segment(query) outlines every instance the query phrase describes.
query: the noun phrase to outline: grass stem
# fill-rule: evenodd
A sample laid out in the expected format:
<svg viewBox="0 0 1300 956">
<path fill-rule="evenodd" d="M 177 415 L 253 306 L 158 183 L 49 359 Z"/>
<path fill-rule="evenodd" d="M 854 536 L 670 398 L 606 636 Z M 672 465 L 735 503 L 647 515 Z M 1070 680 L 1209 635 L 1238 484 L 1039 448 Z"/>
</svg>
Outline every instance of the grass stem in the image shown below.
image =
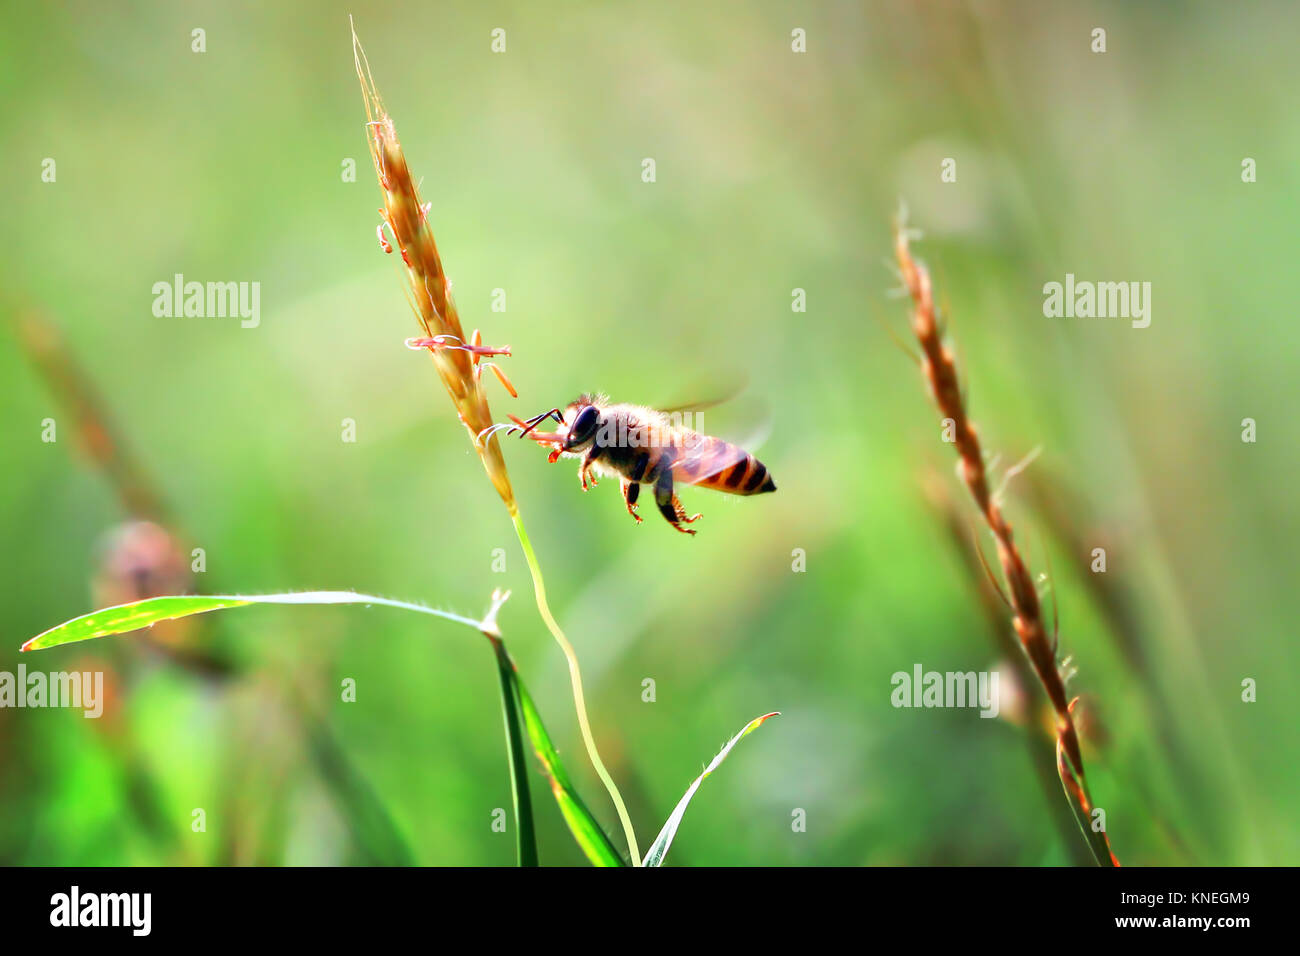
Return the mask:
<svg viewBox="0 0 1300 956">
<path fill-rule="evenodd" d="M 582 737 L 592 765 L 614 804 L 623 828 L 633 866 L 641 866 L 641 858 L 632 822 L 617 786 L 600 758 L 588 720 L 579 662 L 573 647 L 555 620 L 548 603 L 541 569 L 518 508 L 510 507 L 510 514 L 530 571 L 538 611 L 567 660 L 571 682 L 573 699 Z"/>
</svg>

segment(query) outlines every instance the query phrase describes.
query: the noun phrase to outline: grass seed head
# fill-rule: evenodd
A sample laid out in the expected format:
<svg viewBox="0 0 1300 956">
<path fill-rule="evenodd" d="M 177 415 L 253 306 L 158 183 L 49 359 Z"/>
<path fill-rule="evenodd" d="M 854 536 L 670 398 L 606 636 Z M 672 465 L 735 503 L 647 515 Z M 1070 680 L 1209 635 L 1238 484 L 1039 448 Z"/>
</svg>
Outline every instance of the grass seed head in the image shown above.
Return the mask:
<svg viewBox="0 0 1300 956">
<path fill-rule="evenodd" d="M 1105 834 L 1090 831 L 1092 805 L 1084 774 L 1082 755 L 1072 715 L 1072 705 L 1056 662 L 1055 646 L 1045 624 L 1038 592 L 1009 526 L 990 488 L 983 450 L 967 411 L 952 350 L 945 346 L 937 315 L 929 271 L 910 253 L 910 233 L 901 214 L 895 224 L 895 252 L 899 276 L 912 305 L 912 327 L 923 353 L 921 369 L 941 415 L 953 422 L 953 442 L 960 458 L 959 472 L 995 541 L 998 558 L 1007 586 L 1015 633 L 1051 703 L 1057 722 L 1058 768 L 1063 784 L 1098 861 L 1118 865 Z"/>
<path fill-rule="evenodd" d="M 412 341 L 429 350 L 440 377 L 496 490 L 510 509 L 515 510 L 515 499 L 499 443 L 489 428 L 494 424 L 482 380 L 483 368 L 492 368 L 503 384 L 513 391 L 502 371 L 493 364 L 480 362 L 485 355 L 508 354 L 508 349 L 492 349 L 466 339 L 428 220 L 429 205 L 422 203 L 390 115 L 386 111 L 374 83 L 364 53 L 354 31 L 354 58 L 368 118 L 366 126 L 370 151 L 384 200 L 378 232 L 381 245 L 387 252 L 391 248 L 383 232 L 388 229 L 400 251 L 409 283 L 409 299 L 426 336 Z"/>
</svg>

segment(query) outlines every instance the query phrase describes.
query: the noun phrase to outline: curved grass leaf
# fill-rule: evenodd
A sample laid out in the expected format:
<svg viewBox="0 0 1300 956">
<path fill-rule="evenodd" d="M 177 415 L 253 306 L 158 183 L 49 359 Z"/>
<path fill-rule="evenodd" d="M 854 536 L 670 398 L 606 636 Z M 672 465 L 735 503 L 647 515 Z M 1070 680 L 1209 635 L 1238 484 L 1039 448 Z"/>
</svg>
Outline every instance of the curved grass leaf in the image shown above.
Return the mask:
<svg viewBox="0 0 1300 956">
<path fill-rule="evenodd" d="M 316 591 L 262 595 L 166 596 L 103 609 L 73 619 L 31 639 L 21 646 L 23 651 L 36 650 L 137 630 L 158 622 L 223 609 L 259 604 L 360 604 L 388 606 L 423 613 L 471 626 L 487 635 L 499 649 L 498 658 L 518 826 L 521 864 L 536 863 L 536 853 L 524 763 L 510 731 L 511 722 L 520 719 L 536 754 L 548 776 L 555 799 L 572 834 L 588 859 L 597 866 L 621 866 L 625 863 L 572 784 L 533 701 L 520 679 L 497 631 L 494 619 L 498 602 L 483 621 L 415 604 L 352 592 Z M 518 699 L 508 691 L 512 685 Z"/>
<path fill-rule="evenodd" d="M 661 866 L 679 826 L 686 809 L 701 784 L 723 761 L 735 745 L 744 737 L 760 726 L 771 717 L 778 716 L 780 712 L 772 712 L 754 719 L 737 734 L 721 749 L 701 775 L 695 779 L 677 805 L 647 853 L 642 866 Z"/>
<path fill-rule="evenodd" d="M 498 667 L 506 741 L 516 821 L 518 866 L 538 866 L 538 857 L 526 760 L 520 729 L 521 696 L 517 674 L 502 640 L 485 631 L 493 647 Z"/>
<path fill-rule="evenodd" d="M 163 621 L 221 609 L 257 604 L 361 604 L 389 606 L 428 614 L 479 628 L 479 621 L 420 605 L 346 591 L 314 591 L 261 595 L 190 595 L 157 597 L 95 611 L 69 621 L 32 638 L 22 645 L 21 651 L 44 649 L 95 638 L 129 632 Z"/>
<path fill-rule="evenodd" d="M 259 595 L 185 595 L 157 597 L 95 611 L 61 624 L 27 641 L 19 650 L 37 650 L 138 630 L 163 621 L 219 610 L 258 604 L 304 605 L 357 604 L 388 606 L 423 613 L 471 626 L 488 636 L 497 651 L 517 828 L 519 865 L 537 865 L 537 852 L 519 724 L 520 703 L 514 669 L 496 632 L 495 615 L 505 597 L 496 594 L 489 615 L 481 621 L 416 604 L 352 592 L 318 591 Z M 345 802 L 360 837 L 362 828 L 386 847 L 386 862 L 412 863 L 404 842 L 364 782 L 348 773 L 336 742 L 321 728 L 309 737 L 309 746 L 332 784 L 344 794 Z"/>
<path fill-rule="evenodd" d="M 627 865 L 610 839 L 577 793 L 544 726 L 534 703 L 522 682 L 515 676 L 524 724 L 536 754 L 548 776 L 553 794 L 566 823 L 579 846 L 593 865 L 605 867 Z"/>
</svg>

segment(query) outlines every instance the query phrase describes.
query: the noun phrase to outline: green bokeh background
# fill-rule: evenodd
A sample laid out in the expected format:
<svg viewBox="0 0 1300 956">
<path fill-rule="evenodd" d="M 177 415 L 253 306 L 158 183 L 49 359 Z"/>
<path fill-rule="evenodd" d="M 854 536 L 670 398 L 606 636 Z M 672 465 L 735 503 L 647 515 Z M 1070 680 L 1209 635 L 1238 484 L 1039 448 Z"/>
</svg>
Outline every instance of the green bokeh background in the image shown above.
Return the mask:
<svg viewBox="0 0 1300 956">
<path fill-rule="evenodd" d="M 908 330 L 888 265 L 891 218 L 905 197 L 947 311 L 975 419 L 1000 472 L 1040 444 L 1043 454 L 1007 491 L 1007 508 L 1036 571 L 1051 565 L 1062 639 L 1088 718 L 1088 779 L 1125 864 L 1300 864 L 1295 686 L 1297 670 L 1295 224 L 1300 190 L 1295 7 L 1285 4 L 894 4 L 90 4 L 9 8 L 0 40 L 5 312 L 42 310 L 193 546 L 206 549 L 199 590 L 357 589 L 479 614 L 496 586 L 514 590 L 501 629 L 587 801 L 615 835 L 615 816 L 581 749 L 563 659 L 540 623 L 513 531 L 425 357 L 402 347 L 417 330 L 394 258 L 383 256 L 346 14 L 351 13 L 426 200 L 465 325 L 510 346 L 517 402 L 492 385 L 495 415 L 530 414 L 594 388 L 628 401 L 672 402 L 700 384 L 741 376 L 771 421 L 761 452 L 781 491 L 752 500 L 688 490 L 686 504 L 705 513 L 696 539 L 626 517 L 612 482 L 583 496 L 571 469 L 518 442 L 507 449 L 512 477 L 560 619 L 584 662 L 591 720 L 646 847 L 695 773 L 752 716 L 780 709 L 700 790 L 669 857 L 670 865 L 1063 864 L 1081 860 L 1042 732 L 964 710 L 895 710 L 889 677 L 898 670 L 985 670 L 999 659 L 968 545 L 974 520 L 916 367 L 889 339 Z M 492 654 L 473 631 L 388 609 L 244 608 L 202 625 L 192 643 L 238 659 L 242 676 L 222 685 L 193 676 L 126 637 L 22 656 L 28 669 L 106 668 L 119 689 L 114 719 L 94 722 L 71 710 L 0 710 L 0 863 L 346 863 L 381 857 L 309 758 L 295 700 L 308 701 L 424 864 L 512 864 L 513 839 L 490 826 L 510 796 Z M 5 585 L 0 670 L 16 671 L 23 639 L 88 609 L 103 536 L 128 517 L 107 479 L 77 447 L 75 422 L 6 326 L 0 339 Z M 1065 276 L 1153 283 L 1152 323 L 1043 317 L 1041 287 Z M 154 318 L 151 287 L 179 272 L 194 280 L 261 282 L 261 321 Z M 582 863 L 540 776 L 533 773 L 543 863 Z M 963 541 L 949 534 L 934 494 L 952 501 Z M 1103 582 L 1084 563 L 1099 543 L 1109 550 Z M 940 183 L 942 158 L 957 159 L 957 183 Z M 342 679 L 356 679 L 358 702 L 338 702 Z M 1090 52 L 1092 28 L 1107 29 L 1107 53 Z M 57 443 L 39 440 L 45 417 L 60 422 Z M 1243 678 L 1258 680 L 1258 702 L 1241 702 Z M 791 29 L 807 30 L 807 53 L 791 52 Z M 494 27 L 506 29 L 507 53 L 489 51 Z M 1258 162 L 1258 182 L 1242 183 L 1242 158 Z M 1242 443 L 1242 419 L 1257 421 L 1258 442 Z M 57 182 L 41 182 L 43 158 L 57 160 Z M 807 312 L 791 312 L 792 289 L 806 289 Z M 190 52 L 193 28 L 206 30 L 206 53 Z M 207 832 L 191 832 L 192 809 L 206 810 Z"/>
</svg>

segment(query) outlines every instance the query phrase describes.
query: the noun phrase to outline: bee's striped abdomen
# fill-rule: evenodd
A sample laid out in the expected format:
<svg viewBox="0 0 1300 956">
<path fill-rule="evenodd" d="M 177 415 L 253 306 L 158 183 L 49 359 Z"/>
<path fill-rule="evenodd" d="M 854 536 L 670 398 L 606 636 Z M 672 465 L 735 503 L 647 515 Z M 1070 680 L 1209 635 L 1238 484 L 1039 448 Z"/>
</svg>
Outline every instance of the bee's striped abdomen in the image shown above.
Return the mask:
<svg viewBox="0 0 1300 956">
<path fill-rule="evenodd" d="M 764 464 L 737 446 L 716 438 L 706 438 L 698 451 L 682 458 L 674 466 L 674 477 L 681 482 L 737 495 L 748 495 L 776 491 L 776 486 Z"/>
</svg>

